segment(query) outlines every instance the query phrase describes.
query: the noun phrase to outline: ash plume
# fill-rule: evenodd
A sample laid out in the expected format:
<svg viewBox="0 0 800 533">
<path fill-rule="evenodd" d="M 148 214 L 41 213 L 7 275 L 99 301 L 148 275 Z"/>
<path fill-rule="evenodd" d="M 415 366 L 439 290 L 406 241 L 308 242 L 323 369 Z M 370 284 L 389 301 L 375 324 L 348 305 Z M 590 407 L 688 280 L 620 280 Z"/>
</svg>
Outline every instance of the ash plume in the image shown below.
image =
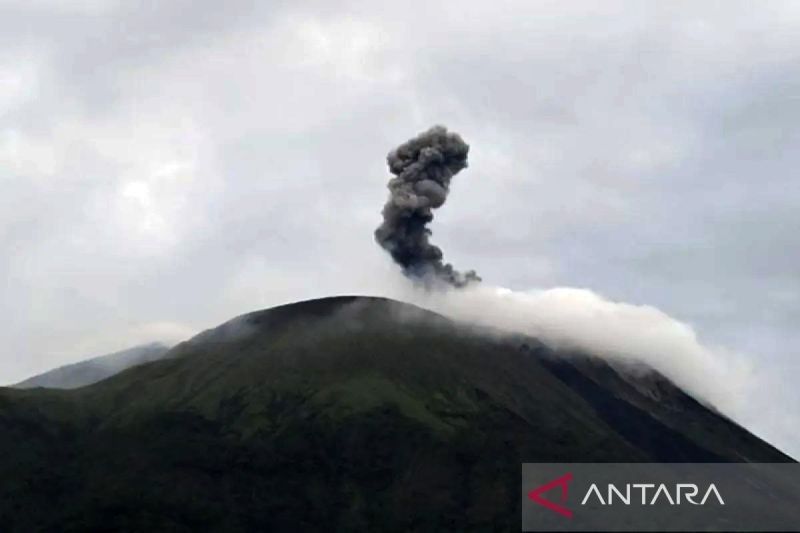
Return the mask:
<svg viewBox="0 0 800 533">
<path fill-rule="evenodd" d="M 387 155 L 387 162 L 391 173 L 395 175 L 388 183 L 390 196 L 382 211 L 384 221 L 375 232 L 375 239 L 402 268 L 405 275 L 428 285 L 440 281 L 458 288 L 480 280 L 475 271 L 457 272 L 450 263 L 443 263 L 443 254 L 440 248 L 430 243 L 429 238 L 433 232 L 427 226 L 433 219 L 433 211 L 445 203 L 452 177 L 466 167 L 469 147 L 457 133 L 449 132 L 442 126 L 435 126 L 396 148 Z"/>
</svg>

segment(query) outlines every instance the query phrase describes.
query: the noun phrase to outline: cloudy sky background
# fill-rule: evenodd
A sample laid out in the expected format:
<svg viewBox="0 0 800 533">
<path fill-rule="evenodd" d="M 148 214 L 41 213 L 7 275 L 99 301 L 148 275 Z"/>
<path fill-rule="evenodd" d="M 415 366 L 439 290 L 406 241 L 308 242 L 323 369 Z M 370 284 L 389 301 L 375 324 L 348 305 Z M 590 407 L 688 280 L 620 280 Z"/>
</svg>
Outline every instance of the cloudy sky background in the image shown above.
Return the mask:
<svg viewBox="0 0 800 533">
<path fill-rule="evenodd" d="M 800 248 L 800 179 L 800 5 L 796 2 L 531 2 L 296 2 L 208 1 L 0 0 L 0 383 L 10 383 L 58 365 L 152 340 L 176 341 L 244 312 L 302 298 L 349 292 L 372 293 L 401 282 L 396 269 L 371 239 L 386 197 L 386 151 L 434 123 L 444 123 L 471 143 L 470 168 L 456 178 L 447 206 L 437 214 L 434 240 L 458 268 L 475 268 L 488 282 L 518 290 L 555 286 L 588 287 L 612 300 L 653 305 L 693 326 L 703 342 L 747 354 L 762 387 L 751 400 L 761 414 L 747 426 L 800 456 L 800 328 Z"/>
</svg>

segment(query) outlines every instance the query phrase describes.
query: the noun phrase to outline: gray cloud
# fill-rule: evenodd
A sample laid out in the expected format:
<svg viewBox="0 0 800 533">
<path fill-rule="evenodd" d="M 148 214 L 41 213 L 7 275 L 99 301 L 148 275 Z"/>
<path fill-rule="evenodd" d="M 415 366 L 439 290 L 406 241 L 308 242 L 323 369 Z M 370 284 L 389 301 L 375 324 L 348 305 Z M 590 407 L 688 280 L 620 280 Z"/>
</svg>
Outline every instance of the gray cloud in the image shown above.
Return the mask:
<svg viewBox="0 0 800 533">
<path fill-rule="evenodd" d="M 390 196 L 382 211 L 383 221 L 375 232 L 375 239 L 402 268 L 404 273 L 412 279 L 428 283 L 441 282 L 457 287 L 481 280 L 473 270 L 463 274 L 457 271 L 448 263 L 444 263 L 442 250 L 430 242 L 429 238 L 432 233 L 429 225 L 434 219 L 433 210 L 442 207 L 446 201 L 452 178 L 466 167 L 469 147 L 457 133 L 449 132 L 442 126 L 434 126 L 392 150 L 387 157 L 388 169 L 396 176 L 389 181 Z"/>
</svg>

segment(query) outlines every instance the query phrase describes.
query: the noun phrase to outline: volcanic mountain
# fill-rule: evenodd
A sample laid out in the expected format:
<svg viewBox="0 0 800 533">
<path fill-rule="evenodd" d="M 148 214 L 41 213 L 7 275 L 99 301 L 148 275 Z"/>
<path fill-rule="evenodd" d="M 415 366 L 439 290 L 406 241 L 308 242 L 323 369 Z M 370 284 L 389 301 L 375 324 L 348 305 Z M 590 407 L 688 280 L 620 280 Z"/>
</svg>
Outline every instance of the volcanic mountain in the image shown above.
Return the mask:
<svg viewBox="0 0 800 533">
<path fill-rule="evenodd" d="M 0 518 L 4 530 L 113 531 L 366 531 L 519 530 L 520 462 L 754 461 L 783 463 L 793 460 L 655 373 L 632 372 L 584 354 L 556 352 L 534 339 L 467 327 L 411 305 L 381 298 L 335 297 L 296 303 L 244 315 L 172 348 L 163 358 L 128 369 L 93 385 L 73 390 L 35 389 L 0 389 Z"/>
</svg>

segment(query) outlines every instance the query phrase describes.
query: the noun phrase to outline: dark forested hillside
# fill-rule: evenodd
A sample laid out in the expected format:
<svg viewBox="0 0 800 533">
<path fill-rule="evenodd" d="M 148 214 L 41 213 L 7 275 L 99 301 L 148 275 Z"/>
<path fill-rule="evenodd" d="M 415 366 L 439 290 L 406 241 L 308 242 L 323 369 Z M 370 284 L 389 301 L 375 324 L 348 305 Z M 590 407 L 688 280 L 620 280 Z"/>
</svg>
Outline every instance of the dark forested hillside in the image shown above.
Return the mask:
<svg viewBox="0 0 800 533">
<path fill-rule="evenodd" d="M 787 456 L 688 396 L 660 376 L 635 374 L 583 355 L 555 353 L 533 339 L 475 331 L 408 304 L 378 298 L 340 297 L 298 303 L 244 315 L 175 347 L 162 359 L 129 369 L 94 385 L 74 390 L 0 389 L 0 518 L 4 531 L 136 530 L 145 531 L 518 530 L 520 463 L 539 461 L 790 461 Z"/>
</svg>

